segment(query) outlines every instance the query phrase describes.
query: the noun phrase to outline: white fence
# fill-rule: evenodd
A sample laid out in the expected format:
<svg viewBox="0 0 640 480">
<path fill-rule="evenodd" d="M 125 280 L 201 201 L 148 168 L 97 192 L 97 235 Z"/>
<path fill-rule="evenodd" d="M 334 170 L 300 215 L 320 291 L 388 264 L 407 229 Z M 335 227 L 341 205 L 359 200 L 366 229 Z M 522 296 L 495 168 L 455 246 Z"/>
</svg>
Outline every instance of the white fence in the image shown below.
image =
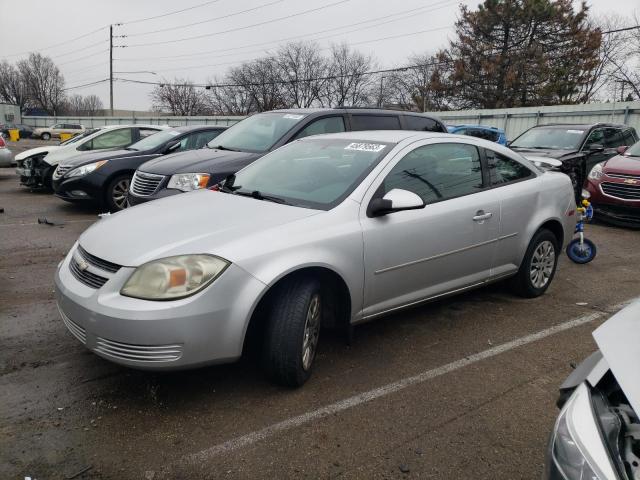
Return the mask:
<svg viewBox="0 0 640 480">
<path fill-rule="evenodd" d="M 497 127 L 505 130 L 509 139 L 513 139 L 527 129 L 536 125 L 554 123 L 592 123 L 605 122 L 625 124 L 634 127 L 640 134 L 640 101 L 635 102 L 601 103 L 578 105 L 531 107 L 516 108 L 434 112 L 430 113 L 439 117 L 447 124 L 479 124 Z"/>
<path fill-rule="evenodd" d="M 57 123 L 66 123 L 81 124 L 88 128 L 107 125 L 134 124 L 145 124 L 177 126 L 192 125 L 232 125 L 245 118 L 241 116 L 193 116 L 189 117 L 175 116 L 139 117 L 135 116 L 119 116 L 115 117 L 105 116 L 88 117 L 68 116 L 22 116 L 23 123 L 35 127 L 51 126 Z"/>
<path fill-rule="evenodd" d="M 432 112 L 428 113 L 437 116 L 449 124 L 480 124 L 504 128 L 509 139 L 513 139 L 525 130 L 535 125 L 551 123 L 594 123 L 603 122 L 620 123 L 635 127 L 640 133 L 640 100 L 635 102 L 601 103 L 578 105 L 552 106 L 476 110 Z M 121 116 L 115 117 L 23 116 L 23 123 L 33 126 L 48 126 L 57 123 L 79 123 L 87 127 L 118 124 L 167 124 L 172 126 L 209 124 L 210 125 L 231 125 L 241 120 L 243 116 L 204 116 L 182 117 L 167 116 L 151 117 Z"/>
</svg>

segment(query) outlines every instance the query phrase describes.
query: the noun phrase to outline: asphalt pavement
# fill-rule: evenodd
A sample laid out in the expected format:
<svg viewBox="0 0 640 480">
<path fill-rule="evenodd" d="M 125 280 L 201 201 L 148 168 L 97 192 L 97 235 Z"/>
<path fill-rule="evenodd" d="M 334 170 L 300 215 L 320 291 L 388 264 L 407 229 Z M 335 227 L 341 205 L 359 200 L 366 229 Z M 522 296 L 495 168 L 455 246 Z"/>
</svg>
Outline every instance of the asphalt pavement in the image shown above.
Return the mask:
<svg viewBox="0 0 640 480">
<path fill-rule="evenodd" d="M 531 301 L 515 297 L 503 283 L 398 313 L 356 328 L 354 343 L 348 347 L 339 335 L 324 331 L 313 377 L 302 389 L 292 390 L 275 386 L 265 380 L 255 359 L 247 358 L 235 364 L 167 374 L 143 372 L 116 366 L 85 350 L 61 323 L 53 296 L 53 276 L 56 266 L 99 212 L 64 203 L 47 192 L 32 192 L 20 185 L 12 169 L 0 171 L 0 292 L 0 479 L 110 479 L 327 478 L 540 479 L 547 440 L 556 416 L 557 388 L 572 368 L 596 348 L 590 332 L 626 302 L 639 296 L 640 232 L 596 224 L 587 226 L 587 234 L 598 246 L 598 256 L 591 265 L 574 265 L 563 254 L 554 282 L 545 296 Z M 37 223 L 44 216 L 55 225 Z M 20 149 L 37 142 L 22 142 Z"/>
</svg>

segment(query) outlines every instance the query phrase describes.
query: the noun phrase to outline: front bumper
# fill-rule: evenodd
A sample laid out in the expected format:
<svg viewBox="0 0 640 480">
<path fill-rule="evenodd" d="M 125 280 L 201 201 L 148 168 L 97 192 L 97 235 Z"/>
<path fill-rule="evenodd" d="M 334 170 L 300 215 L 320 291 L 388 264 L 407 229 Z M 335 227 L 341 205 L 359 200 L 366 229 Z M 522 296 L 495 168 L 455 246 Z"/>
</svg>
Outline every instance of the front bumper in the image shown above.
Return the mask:
<svg viewBox="0 0 640 480">
<path fill-rule="evenodd" d="M 628 201 L 609 196 L 603 193 L 598 183 L 587 181 L 586 190 L 591 194 L 590 201 L 593 206 L 596 218 L 601 219 L 606 222 L 622 226 L 626 226 L 640 228 L 640 201 Z"/>
<path fill-rule="evenodd" d="M 135 368 L 161 370 L 188 368 L 209 364 L 229 362 L 239 358 L 242 352 L 244 337 L 252 311 L 265 287 L 261 282 L 233 264 L 207 288 L 190 297 L 173 301 L 148 301 L 123 296 L 118 293 L 135 268 L 122 266 L 102 287 L 95 289 L 79 281 L 72 273 L 69 266 L 75 247 L 55 272 L 55 294 L 63 321 L 71 333 L 90 350 L 102 357 L 119 364 Z M 108 276 L 92 266 L 93 272 Z"/>
<path fill-rule="evenodd" d="M 52 185 L 56 196 L 66 201 L 77 203 L 98 203 L 102 202 L 104 195 L 103 189 L 106 183 L 106 178 L 95 171 L 84 176 L 67 178 L 63 176 L 59 178 L 53 177 Z"/>
<path fill-rule="evenodd" d="M 133 206 L 162 198 L 173 196 L 179 194 L 186 193 L 176 189 L 161 188 L 153 194 L 149 196 L 141 196 L 135 195 L 130 189 L 127 199 L 130 206 Z"/>
</svg>

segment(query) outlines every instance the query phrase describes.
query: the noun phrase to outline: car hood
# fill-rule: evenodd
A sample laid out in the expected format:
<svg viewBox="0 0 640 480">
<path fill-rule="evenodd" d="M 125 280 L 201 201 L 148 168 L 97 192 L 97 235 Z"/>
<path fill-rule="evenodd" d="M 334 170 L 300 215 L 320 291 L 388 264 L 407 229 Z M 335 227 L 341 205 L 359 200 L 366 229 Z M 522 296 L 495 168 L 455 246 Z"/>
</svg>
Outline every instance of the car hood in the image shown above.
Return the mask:
<svg viewBox="0 0 640 480">
<path fill-rule="evenodd" d="M 72 159 L 89 155 L 97 155 L 101 158 L 96 158 L 96 161 L 104 158 L 114 152 L 129 152 L 125 150 L 104 149 L 97 151 L 79 151 L 76 149 L 77 145 L 73 144 L 69 145 L 66 145 L 47 155 L 44 160 L 51 165 L 57 165 L 62 163 L 66 165 L 73 164 Z"/>
<path fill-rule="evenodd" d="M 194 150 L 172 154 L 147 162 L 139 168 L 142 171 L 162 175 L 171 175 L 177 173 L 208 173 L 213 174 L 223 172 L 236 171 L 264 154 L 240 152 L 204 148 L 202 149 Z"/>
<path fill-rule="evenodd" d="M 509 147 L 513 150 L 528 158 L 529 156 L 541 158 L 549 158 L 560 159 L 578 154 L 580 152 L 577 150 L 545 149 L 521 148 L 519 147 Z"/>
<path fill-rule="evenodd" d="M 45 146 L 33 148 L 20 153 L 15 156 L 15 160 L 22 160 L 30 157 L 36 155 L 40 154 L 54 151 L 59 149 L 64 148 L 56 145 L 52 145 L 48 146 Z"/>
<path fill-rule="evenodd" d="M 269 236 L 279 235 L 279 227 L 324 212 L 316 210 L 285 205 L 209 190 L 200 190 L 150 202 L 103 217 L 81 235 L 79 242 L 90 254 L 123 266 L 137 266 L 152 260 L 174 255 L 204 253 L 215 254 L 232 262 L 236 261 L 234 243 L 249 238 L 255 238 L 256 245 L 268 243 Z"/>
<path fill-rule="evenodd" d="M 638 322 L 640 318 L 640 300 L 637 300 L 613 316 L 594 331 L 593 336 L 610 369 L 626 396 L 635 412 L 640 412 L 640 382 L 638 382 L 638 365 L 640 361 L 640 328 L 638 328 Z"/>
<path fill-rule="evenodd" d="M 640 158 L 622 155 L 618 155 L 606 161 L 603 167 L 604 172 L 607 173 L 607 172 L 640 175 Z"/>
<path fill-rule="evenodd" d="M 104 150 L 89 152 L 84 152 L 74 157 L 68 158 L 64 160 L 64 165 L 74 166 L 78 166 L 102 160 L 106 160 L 122 158 L 150 156 L 153 156 L 145 151 L 138 151 L 122 149 L 117 150 Z"/>
</svg>

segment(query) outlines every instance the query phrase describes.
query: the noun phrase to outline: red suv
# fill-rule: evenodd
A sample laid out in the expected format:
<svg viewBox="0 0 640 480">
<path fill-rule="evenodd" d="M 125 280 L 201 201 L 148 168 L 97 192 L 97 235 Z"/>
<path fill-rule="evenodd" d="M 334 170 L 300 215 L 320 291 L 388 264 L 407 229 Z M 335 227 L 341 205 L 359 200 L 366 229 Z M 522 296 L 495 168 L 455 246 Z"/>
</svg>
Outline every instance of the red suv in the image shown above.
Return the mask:
<svg viewBox="0 0 640 480">
<path fill-rule="evenodd" d="M 620 147 L 618 150 L 620 154 L 594 166 L 588 176 L 585 186 L 590 195 L 590 200 L 594 207 L 596 217 L 609 223 L 640 228 L 640 141 L 631 147 Z"/>
</svg>

